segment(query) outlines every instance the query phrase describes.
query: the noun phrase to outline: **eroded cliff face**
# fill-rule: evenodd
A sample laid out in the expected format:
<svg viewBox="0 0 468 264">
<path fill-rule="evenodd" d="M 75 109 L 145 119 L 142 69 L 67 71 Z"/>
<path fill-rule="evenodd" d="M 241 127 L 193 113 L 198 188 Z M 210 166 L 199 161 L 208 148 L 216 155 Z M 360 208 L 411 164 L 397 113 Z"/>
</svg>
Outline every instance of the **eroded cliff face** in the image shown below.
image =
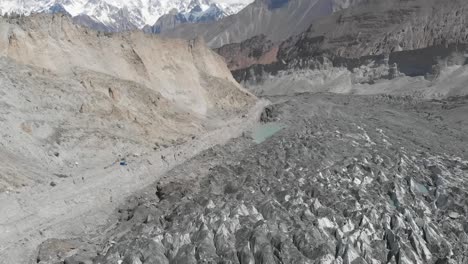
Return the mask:
<svg viewBox="0 0 468 264">
<path fill-rule="evenodd" d="M 350 92 L 354 83 L 372 83 L 381 79 L 391 79 L 403 76 L 430 76 L 430 80 L 441 77 L 439 73 L 448 67 L 457 66 L 462 67 L 465 63 L 464 53 L 467 49 L 467 17 L 466 13 L 467 3 L 455 0 L 446 2 L 410 0 L 412 1 L 363 1 L 360 5 L 337 12 L 331 16 L 314 21 L 306 31 L 279 44 L 276 58 L 273 63 L 256 63 L 253 56 L 249 66 L 243 69 L 233 67 L 233 72 L 237 80 L 247 85 L 266 84 L 265 80 L 279 76 L 280 81 L 267 82 L 270 87 L 284 85 L 289 86 L 293 83 L 303 86 L 330 83 L 326 79 L 335 79 L 344 87 L 341 91 Z M 222 55 L 227 57 L 226 61 L 236 61 L 231 56 L 243 58 L 223 50 Z M 265 51 L 262 55 L 268 53 L 271 45 L 264 41 L 263 49 L 256 46 L 256 50 Z M 444 86 L 442 94 L 451 94 Z M 291 82 L 292 79 L 299 79 L 300 83 Z M 458 86 L 454 90 L 461 91 Z M 291 79 L 285 82 L 284 78 Z"/>
<path fill-rule="evenodd" d="M 434 46 L 448 46 L 448 44 L 468 43 L 468 31 L 466 27 L 468 22 L 467 11 L 467 3 L 455 0 L 442 3 L 435 1 L 426 1 L 412 0 L 403 2 L 397 1 L 373 1 L 361 2 L 358 6 L 342 10 L 328 17 L 313 21 L 307 30 L 278 44 L 279 48 L 277 59 L 286 62 L 296 60 L 306 60 L 310 58 L 324 55 L 328 56 L 348 58 L 358 58 L 366 56 L 378 55 L 407 50 L 421 49 Z M 271 44 L 264 41 L 262 50 L 267 51 Z M 228 52 L 224 51 L 222 55 L 229 56 Z M 247 40 L 244 44 L 251 42 L 253 40 Z M 255 49 L 260 50 L 257 43 Z M 225 46 L 221 51 L 230 46 Z"/>
<path fill-rule="evenodd" d="M 358 7 L 344 10 L 326 18 L 315 21 L 306 32 L 290 39 L 284 43 L 279 57 L 283 59 L 290 57 L 306 56 L 326 52 L 338 56 L 355 58 L 368 55 L 386 54 L 396 51 L 420 49 L 426 47 L 459 43 L 466 43 L 468 39 L 468 31 L 466 27 L 468 20 L 467 10 L 468 6 L 464 1 L 454 0 L 442 2 L 438 1 L 432 1 L 411 0 L 409 1 L 371 1 L 367 4 L 363 4 Z M 316 45 L 318 40 L 321 45 Z"/>
</svg>

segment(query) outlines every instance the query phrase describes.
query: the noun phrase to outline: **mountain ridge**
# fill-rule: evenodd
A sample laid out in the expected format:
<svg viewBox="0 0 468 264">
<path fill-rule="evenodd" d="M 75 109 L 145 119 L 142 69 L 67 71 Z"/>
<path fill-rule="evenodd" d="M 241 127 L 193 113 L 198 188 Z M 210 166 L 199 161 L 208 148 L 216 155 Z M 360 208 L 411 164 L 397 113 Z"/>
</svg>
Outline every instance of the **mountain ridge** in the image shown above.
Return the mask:
<svg viewBox="0 0 468 264">
<path fill-rule="evenodd" d="M 177 26 L 170 30 L 160 33 L 164 36 L 190 39 L 196 36 L 202 36 L 211 48 L 218 48 L 228 44 L 238 43 L 259 35 L 265 35 L 268 40 L 275 42 L 282 41 L 290 37 L 301 33 L 307 29 L 316 19 L 327 16 L 337 11 L 348 8 L 352 6 L 361 4 L 367 0 L 356 0 L 352 1 L 344 0 L 266 0 L 257 0 L 247 6 L 237 14 L 207 23 L 189 24 L 182 24 Z"/>
<path fill-rule="evenodd" d="M 123 1 L 119 0 L 100 0 L 96 1 L 88 0 L 42 0 L 38 1 L 30 0 L 23 1 L 17 0 L 5 0 L 0 3 L 0 14 L 12 13 L 29 15 L 32 13 L 46 13 L 63 12 L 75 17 L 77 22 L 83 21 L 83 25 L 93 26 L 97 29 L 108 31 L 120 31 L 132 29 L 141 29 L 145 26 L 151 26 L 155 24 L 159 18 L 170 13 L 174 8 L 181 15 L 188 17 L 197 10 L 201 10 L 205 14 L 204 18 L 215 19 L 234 14 L 250 3 L 250 0 L 239 0 L 226 2 L 222 0 L 160 0 L 156 1 L 144 0 Z M 192 16 L 191 23 L 200 22 Z M 210 12 L 214 13 L 210 17 Z M 214 6 L 216 10 L 212 10 Z"/>
</svg>

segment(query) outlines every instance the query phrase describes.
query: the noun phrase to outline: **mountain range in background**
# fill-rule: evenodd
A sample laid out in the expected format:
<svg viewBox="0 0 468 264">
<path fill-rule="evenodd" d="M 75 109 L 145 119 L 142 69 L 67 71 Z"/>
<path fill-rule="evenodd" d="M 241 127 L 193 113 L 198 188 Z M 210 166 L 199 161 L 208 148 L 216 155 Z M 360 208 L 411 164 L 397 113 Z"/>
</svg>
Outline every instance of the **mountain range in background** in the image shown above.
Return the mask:
<svg viewBox="0 0 468 264">
<path fill-rule="evenodd" d="M 210 47 L 216 48 L 233 43 L 238 43 L 259 35 L 264 35 L 270 40 L 276 42 L 284 40 L 290 37 L 301 33 L 307 29 L 316 19 L 330 15 L 335 12 L 360 4 L 369 0 L 256 0 L 235 15 L 226 17 L 222 19 L 205 23 L 187 24 L 181 24 L 160 32 L 163 36 L 181 38 L 186 38 L 191 39 L 197 36 L 202 36 Z"/>
<path fill-rule="evenodd" d="M 166 16 L 175 16 L 182 23 L 194 23 L 218 20 L 222 18 L 237 13 L 253 0 L 151 0 L 140 0 L 134 1 L 112 0 L 5 0 L 0 2 L 0 14 L 23 14 L 28 15 L 32 13 L 64 13 L 73 17 L 75 22 L 100 31 L 113 32 L 140 29 L 146 26 L 160 25 L 162 22 L 157 23 L 159 18 Z"/>
<path fill-rule="evenodd" d="M 0 3 L 0 13 L 28 15 L 32 13 L 64 13 L 73 17 L 74 22 L 103 32 L 116 32 L 140 29 L 147 33 L 154 33 L 169 37 L 193 39 L 201 35 L 210 47 L 217 48 L 227 44 L 238 43 L 256 36 L 265 35 L 269 40 L 277 42 L 301 33 L 307 29 L 314 20 L 369 0 L 172 0 L 138 0 L 134 1 L 112 0 L 5 0 Z"/>
</svg>

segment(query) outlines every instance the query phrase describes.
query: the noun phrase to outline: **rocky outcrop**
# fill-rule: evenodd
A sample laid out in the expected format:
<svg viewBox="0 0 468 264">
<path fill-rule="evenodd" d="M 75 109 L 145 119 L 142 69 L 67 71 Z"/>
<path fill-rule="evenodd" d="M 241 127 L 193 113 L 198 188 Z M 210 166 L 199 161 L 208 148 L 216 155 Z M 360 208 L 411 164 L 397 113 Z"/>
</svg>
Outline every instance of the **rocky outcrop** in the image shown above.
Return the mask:
<svg viewBox="0 0 468 264">
<path fill-rule="evenodd" d="M 246 68 L 252 65 L 257 64 L 263 65 L 264 64 L 270 64 L 276 62 L 277 59 L 278 45 L 267 39 L 266 35 L 260 35 L 247 40 L 240 43 L 229 44 L 214 50 L 224 58 L 230 70 L 233 71 Z"/>
</svg>

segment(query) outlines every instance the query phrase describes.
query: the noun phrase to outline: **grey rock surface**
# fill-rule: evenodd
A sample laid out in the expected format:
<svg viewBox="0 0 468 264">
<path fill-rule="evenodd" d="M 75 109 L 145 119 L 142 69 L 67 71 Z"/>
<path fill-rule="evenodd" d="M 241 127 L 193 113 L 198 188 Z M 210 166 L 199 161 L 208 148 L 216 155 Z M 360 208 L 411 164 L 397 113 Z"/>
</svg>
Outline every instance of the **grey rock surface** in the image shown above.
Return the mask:
<svg viewBox="0 0 468 264">
<path fill-rule="evenodd" d="M 468 21 L 467 12 L 468 2 L 459 0 L 440 1 L 430 0 L 412 0 L 404 1 L 393 0 L 389 1 L 368 1 L 356 7 L 352 7 L 315 21 L 310 26 L 305 32 L 286 41 L 279 55 L 280 60 L 300 56 L 309 56 L 319 53 L 328 53 L 336 56 L 356 58 L 369 55 L 388 54 L 395 51 L 412 50 L 425 48 L 433 46 L 445 46 L 449 44 L 466 43 L 468 39 L 468 32 L 466 28 Z"/>
</svg>

